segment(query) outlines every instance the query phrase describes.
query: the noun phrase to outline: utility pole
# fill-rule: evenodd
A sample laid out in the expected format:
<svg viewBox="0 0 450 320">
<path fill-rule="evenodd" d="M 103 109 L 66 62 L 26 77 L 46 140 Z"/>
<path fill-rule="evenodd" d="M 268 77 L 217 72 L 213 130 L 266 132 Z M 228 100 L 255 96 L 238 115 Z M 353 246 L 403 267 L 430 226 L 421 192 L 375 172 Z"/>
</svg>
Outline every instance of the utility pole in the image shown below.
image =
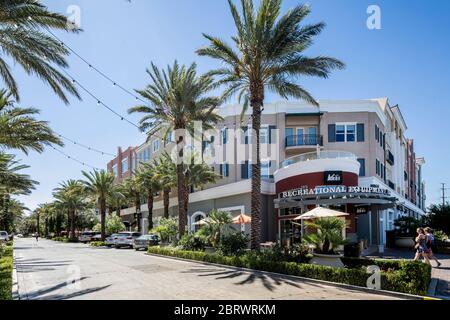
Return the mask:
<svg viewBox="0 0 450 320">
<path fill-rule="evenodd" d="M 441 189 L 442 191 L 442 206 L 445 207 L 446 203 L 446 199 L 449 198 L 445 195 L 446 190 L 449 190 L 450 188 L 446 188 L 446 183 L 441 183 L 442 187 Z"/>
</svg>

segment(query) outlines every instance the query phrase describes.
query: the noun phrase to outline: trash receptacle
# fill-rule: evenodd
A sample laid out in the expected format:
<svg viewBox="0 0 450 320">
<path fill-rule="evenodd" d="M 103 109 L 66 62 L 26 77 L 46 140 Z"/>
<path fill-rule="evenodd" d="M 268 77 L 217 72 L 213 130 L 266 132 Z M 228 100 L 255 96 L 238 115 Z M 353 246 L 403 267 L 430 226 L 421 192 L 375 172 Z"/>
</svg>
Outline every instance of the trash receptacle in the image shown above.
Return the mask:
<svg viewBox="0 0 450 320">
<path fill-rule="evenodd" d="M 352 257 L 356 258 L 360 257 L 361 252 L 359 243 L 349 243 L 351 244 L 346 244 L 344 247 L 344 256 L 347 257 Z"/>
</svg>

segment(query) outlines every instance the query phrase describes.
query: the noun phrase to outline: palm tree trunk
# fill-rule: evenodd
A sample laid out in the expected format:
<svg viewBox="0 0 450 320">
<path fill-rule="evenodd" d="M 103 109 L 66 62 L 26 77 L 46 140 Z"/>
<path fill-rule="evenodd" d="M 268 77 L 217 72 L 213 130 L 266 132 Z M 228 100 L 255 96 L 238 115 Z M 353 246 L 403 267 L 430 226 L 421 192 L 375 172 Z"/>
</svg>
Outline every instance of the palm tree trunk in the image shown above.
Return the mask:
<svg viewBox="0 0 450 320">
<path fill-rule="evenodd" d="M 149 191 L 147 196 L 148 212 L 148 216 L 149 230 L 153 229 L 153 207 L 154 199 L 153 192 L 151 191 Z"/>
<path fill-rule="evenodd" d="M 36 231 L 38 235 L 39 237 L 40 235 L 40 215 L 38 211 L 37 212 L 36 217 L 37 229 L 36 227 L 37 231 Z"/>
<path fill-rule="evenodd" d="M 177 182 L 178 198 L 179 220 L 179 229 L 180 237 L 185 234 L 186 229 L 187 219 L 187 214 L 185 202 L 185 194 L 186 192 L 185 187 L 184 164 L 182 163 L 177 165 Z"/>
<path fill-rule="evenodd" d="M 251 104 L 253 110 L 252 129 L 256 137 L 252 135 L 252 170 L 251 193 L 251 213 L 252 217 L 251 226 L 251 249 L 258 249 L 261 241 L 261 176 L 260 167 L 261 163 L 260 154 L 260 135 L 259 137 L 261 122 L 261 111 L 263 104 L 263 99 L 258 98 L 256 99 L 252 99 Z"/>
<path fill-rule="evenodd" d="M 75 235 L 75 211 L 73 208 L 70 212 L 71 219 L 70 224 L 70 239 L 75 240 L 76 236 Z"/>
<path fill-rule="evenodd" d="M 121 216 L 121 207 L 119 206 L 117 206 L 116 211 L 117 216 L 120 218 Z"/>
<path fill-rule="evenodd" d="M 106 200 L 104 199 L 100 199 L 100 206 L 101 224 L 101 237 L 102 241 L 105 241 L 106 229 Z"/>
<path fill-rule="evenodd" d="M 163 195 L 164 213 L 164 218 L 169 218 L 169 205 L 170 189 L 166 189 L 163 191 Z"/>
</svg>

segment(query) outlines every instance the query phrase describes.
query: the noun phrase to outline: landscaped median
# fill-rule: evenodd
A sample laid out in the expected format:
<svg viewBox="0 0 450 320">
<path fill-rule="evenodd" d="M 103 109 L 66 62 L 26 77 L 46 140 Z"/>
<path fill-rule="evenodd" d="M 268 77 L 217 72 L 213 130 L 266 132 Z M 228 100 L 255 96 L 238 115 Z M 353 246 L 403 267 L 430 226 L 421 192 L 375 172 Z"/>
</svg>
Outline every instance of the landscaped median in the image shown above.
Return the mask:
<svg viewBox="0 0 450 320">
<path fill-rule="evenodd" d="M 13 280 L 12 282 L 13 262 L 13 247 L 11 242 L 6 245 L 1 245 L 0 252 L 0 300 L 12 300 L 12 288 Z"/>
<path fill-rule="evenodd" d="M 367 287 L 367 281 L 370 276 L 367 272 L 367 266 L 372 265 L 378 266 L 381 270 L 381 289 L 385 290 L 417 295 L 425 295 L 428 289 L 431 277 L 431 267 L 424 263 L 402 260 L 377 260 L 350 258 L 343 259 L 346 268 L 338 268 L 302 263 L 278 261 L 269 261 L 262 258 L 263 256 L 256 252 L 251 252 L 236 256 L 225 256 L 197 251 L 184 251 L 173 248 L 161 247 L 149 247 L 148 253 L 185 259 L 211 263 L 277 273 L 308 278 L 364 287 Z"/>
</svg>

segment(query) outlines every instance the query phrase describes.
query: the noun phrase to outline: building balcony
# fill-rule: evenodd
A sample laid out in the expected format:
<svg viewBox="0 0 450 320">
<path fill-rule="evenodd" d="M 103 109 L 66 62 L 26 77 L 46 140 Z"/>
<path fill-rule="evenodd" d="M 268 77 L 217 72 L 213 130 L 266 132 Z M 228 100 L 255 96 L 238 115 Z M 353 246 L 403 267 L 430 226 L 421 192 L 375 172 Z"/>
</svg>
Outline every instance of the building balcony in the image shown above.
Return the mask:
<svg viewBox="0 0 450 320">
<path fill-rule="evenodd" d="M 294 135 L 290 136 L 285 137 L 285 146 L 287 150 L 296 149 L 313 149 L 317 147 L 318 146 L 323 146 L 323 136 L 317 135 Z"/>
</svg>

